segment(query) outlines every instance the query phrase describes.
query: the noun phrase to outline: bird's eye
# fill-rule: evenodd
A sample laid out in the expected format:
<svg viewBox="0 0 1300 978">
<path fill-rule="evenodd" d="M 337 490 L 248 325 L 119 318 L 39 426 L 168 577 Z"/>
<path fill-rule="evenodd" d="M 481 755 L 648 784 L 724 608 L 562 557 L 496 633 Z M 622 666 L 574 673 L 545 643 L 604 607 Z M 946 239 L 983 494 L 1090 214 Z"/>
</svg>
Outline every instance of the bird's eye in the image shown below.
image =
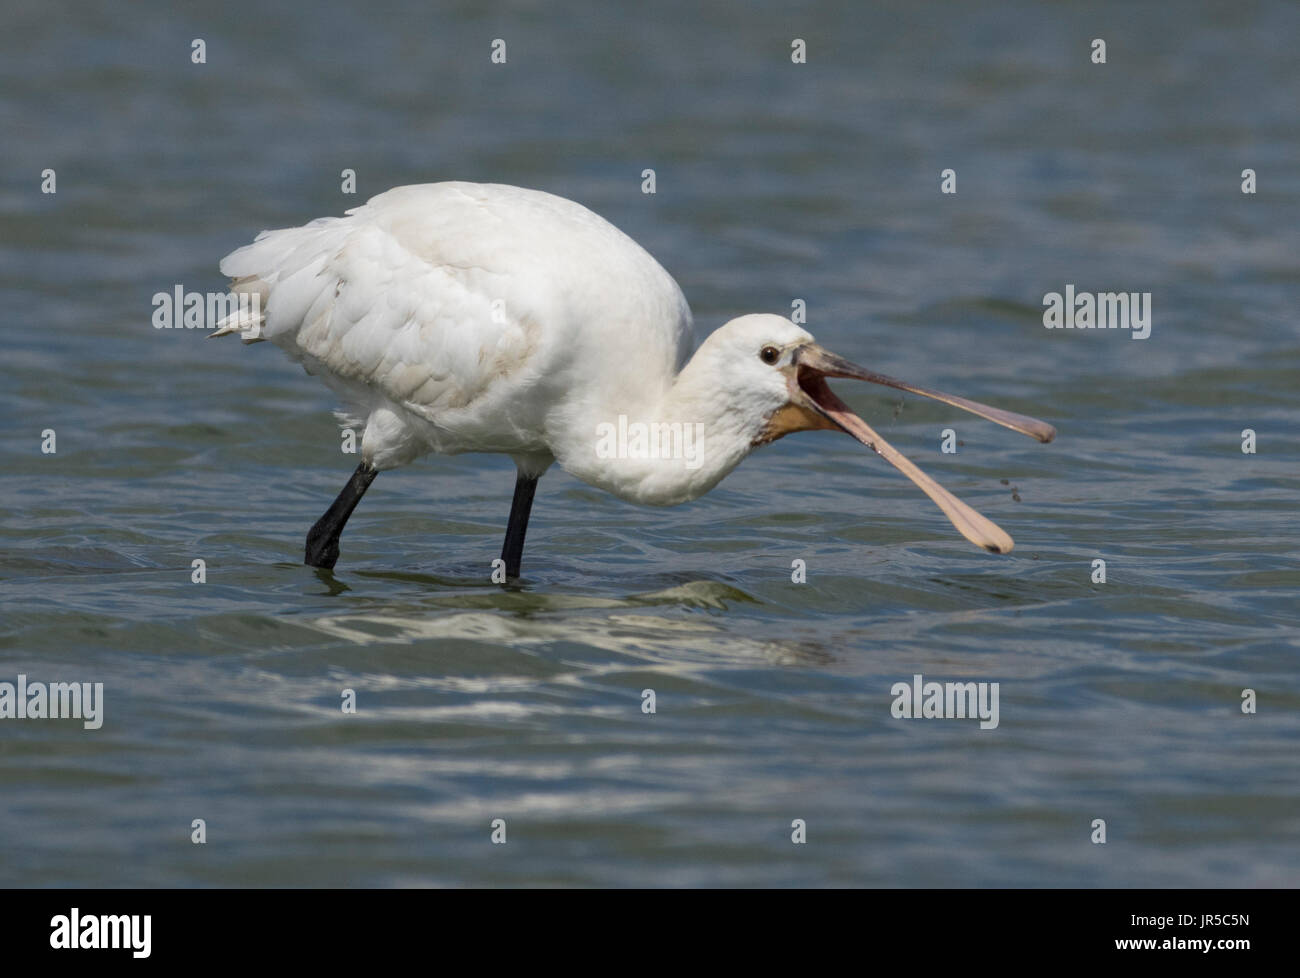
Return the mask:
<svg viewBox="0 0 1300 978">
<path fill-rule="evenodd" d="M 760 352 L 760 359 L 765 363 L 769 365 L 775 364 L 780 358 L 780 352 L 775 346 L 769 345 L 762 348 Z"/>
</svg>

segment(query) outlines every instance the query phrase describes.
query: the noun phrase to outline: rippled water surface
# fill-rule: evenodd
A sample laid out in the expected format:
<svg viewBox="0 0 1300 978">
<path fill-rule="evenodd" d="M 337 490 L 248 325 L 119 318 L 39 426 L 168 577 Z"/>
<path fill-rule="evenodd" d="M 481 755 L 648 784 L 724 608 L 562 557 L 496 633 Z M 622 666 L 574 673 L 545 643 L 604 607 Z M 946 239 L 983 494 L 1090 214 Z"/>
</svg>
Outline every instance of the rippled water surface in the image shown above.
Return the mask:
<svg viewBox="0 0 1300 978">
<path fill-rule="evenodd" d="M 73 721 L 0 720 L 0 883 L 11 885 L 1292 885 L 1300 880 L 1300 612 L 1297 286 L 1299 11 L 1293 4 L 627 4 L 557 13 L 547 5 L 305 4 L 101 4 L 89 9 L 14 2 L 0 37 L 0 412 L 0 679 L 102 681 L 106 719 L 94 732 Z M 432 458 L 381 476 L 350 523 L 334 574 L 301 566 L 302 539 L 356 464 L 340 452 L 329 392 L 273 349 L 150 327 L 155 291 L 221 289 L 217 259 L 261 230 L 338 212 L 393 185 L 448 179 L 500 181 L 558 192 L 587 204 L 644 243 L 683 284 L 701 334 L 742 311 L 786 311 L 801 297 L 819 342 L 871 368 L 1050 419 L 1061 433 L 1048 447 L 933 402 L 841 382 L 840 393 L 893 443 L 1018 540 L 1002 558 L 971 548 L 907 479 L 842 435 L 800 434 L 759 451 L 704 500 L 668 511 L 628 506 L 553 469 L 540 483 L 521 588 L 492 586 L 514 475 L 503 457 Z M 1044 330 L 1042 297 L 1065 287 L 1152 293 L 1152 336 Z M 1000 724 L 892 718 L 890 686 L 915 676 L 1000 682 Z M 1108 40 L 1107 64 L 1089 63 L 1091 38 Z M 356 169 L 357 196 L 340 194 L 341 169 Z M 808 64 L 790 63 L 794 37 L 807 40 Z M 489 62 L 492 39 L 507 40 L 507 64 Z M 939 451 L 945 427 L 962 440 L 955 456 Z M 39 193 L 43 169 L 57 171 L 57 194 Z M 190 63 L 192 39 L 206 40 L 207 64 Z M 657 194 L 641 194 L 643 168 L 656 169 Z M 1240 192 L 1244 168 L 1257 171 L 1258 194 Z M 490 843 L 492 820 L 505 819 L 508 843 Z M 341 712 L 341 690 L 356 690 L 357 715 Z M 190 583 L 193 559 L 207 561 L 207 583 Z M 195 818 L 206 820 L 207 845 L 190 843 Z M 937 192 L 951 166 L 959 193 Z"/>
</svg>

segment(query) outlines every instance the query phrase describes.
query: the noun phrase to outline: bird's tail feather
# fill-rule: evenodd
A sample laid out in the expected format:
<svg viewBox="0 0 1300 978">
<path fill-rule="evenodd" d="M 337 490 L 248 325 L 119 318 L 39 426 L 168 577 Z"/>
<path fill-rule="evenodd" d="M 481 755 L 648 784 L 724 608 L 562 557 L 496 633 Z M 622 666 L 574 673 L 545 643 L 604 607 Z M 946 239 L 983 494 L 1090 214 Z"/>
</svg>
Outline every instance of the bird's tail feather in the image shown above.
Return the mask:
<svg viewBox="0 0 1300 978">
<path fill-rule="evenodd" d="M 252 276 L 244 278 L 236 279 L 232 282 L 231 290 L 238 300 L 237 308 L 219 321 L 209 338 L 239 333 L 244 344 L 264 341 L 262 331 L 266 318 L 262 305 L 266 292 L 266 284 Z"/>
<path fill-rule="evenodd" d="M 219 269 L 233 280 L 232 289 L 240 293 L 260 296 L 260 308 L 241 311 L 223 320 L 212 335 L 217 336 L 240 332 L 245 343 L 271 338 L 267 333 L 266 303 L 274 289 L 277 308 L 276 323 L 271 335 L 287 324 L 300 322 L 318 291 L 315 280 L 327 259 L 341 244 L 349 226 L 343 218 L 319 218 L 302 227 L 263 230 L 253 242 L 231 252 L 222 259 Z"/>
</svg>

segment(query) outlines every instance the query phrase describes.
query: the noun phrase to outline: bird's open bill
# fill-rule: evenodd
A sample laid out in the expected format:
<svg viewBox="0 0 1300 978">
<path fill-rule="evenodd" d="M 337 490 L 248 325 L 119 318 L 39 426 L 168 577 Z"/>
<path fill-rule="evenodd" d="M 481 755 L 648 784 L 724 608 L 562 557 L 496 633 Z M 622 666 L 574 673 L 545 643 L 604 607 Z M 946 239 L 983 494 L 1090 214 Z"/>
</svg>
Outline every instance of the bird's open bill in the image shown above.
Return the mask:
<svg viewBox="0 0 1300 978">
<path fill-rule="evenodd" d="M 813 410 L 875 451 L 906 475 L 934 501 L 966 539 L 991 552 L 1008 553 L 1015 543 L 1005 531 L 948 492 L 887 442 L 835 395 L 824 381 L 828 376 L 868 381 L 921 395 L 953 405 L 1046 443 L 1055 437 L 1055 429 L 1042 421 L 975 402 L 965 398 L 916 386 L 864 369 L 825 350 L 816 344 L 810 343 L 799 348 L 794 359 L 795 385 L 808 402 L 799 406 Z"/>
</svg>

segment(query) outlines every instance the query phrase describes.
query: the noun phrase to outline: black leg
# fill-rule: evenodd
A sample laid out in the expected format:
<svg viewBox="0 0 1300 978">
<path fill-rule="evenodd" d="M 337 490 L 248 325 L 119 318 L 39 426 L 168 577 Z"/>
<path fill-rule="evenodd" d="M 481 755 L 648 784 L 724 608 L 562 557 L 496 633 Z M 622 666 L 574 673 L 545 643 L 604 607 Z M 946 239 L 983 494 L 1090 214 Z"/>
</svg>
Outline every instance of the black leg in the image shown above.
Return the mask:
<svg viewBox="0 0 1300 978">
<path fill-rule="evenodd" d="M 505 564 L 507 578 L 518 578 L 527 527 L 538 479 L 524 474 L 520 471 L 517 478 L 507 530 L 501 557 Z"/>
<path fill-rule="evenodd" d="M 339 556 L 339 539 L 346 523 L 356 506 L 378 473 L 377 469 L 363 461 L 354 472 L 349 481 L 325 513 L 313 526 L 307 536 L 304 564 L 316 567 L 333 568 Z"/>
</svg>

